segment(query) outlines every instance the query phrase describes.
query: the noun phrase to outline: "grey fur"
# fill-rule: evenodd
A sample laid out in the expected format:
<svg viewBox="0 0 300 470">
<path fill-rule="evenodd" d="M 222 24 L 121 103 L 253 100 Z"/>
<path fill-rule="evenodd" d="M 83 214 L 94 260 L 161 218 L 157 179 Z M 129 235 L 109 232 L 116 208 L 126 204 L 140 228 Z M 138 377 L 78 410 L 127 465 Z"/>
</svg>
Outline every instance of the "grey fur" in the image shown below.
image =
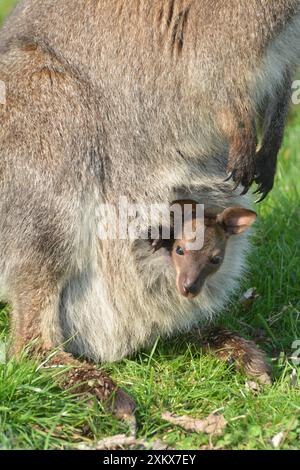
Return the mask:
<svg viewBox="0 0 300 470">
<path fill-rule="evenodd" d="M 217 117 L 222 109 L 243 115 L 245 109 L 253 117 L 285 82 L 286 72 L 294 69 L 300 53 L 292 46 L 300 42 L 299 0 L 245 0 L 241 1 L 181 0 L 23 0 L 0 32 L 0 78 L 7 84 L 7 105 L 0 107 L 0 178 L 1 182 L 0 229 L 1 291 L 13 306 L 13 351 L 18 351 L 25 341 L 39 335 L 48 349 L 71 337 L 68 349 L 97 361 L 115 361 L 151 342 L 156 336 L 190 328 L 195 323 L 214 318 L 229 298 L 245 267 L 245 257 L 248 247 L 246 236 L 234 237 L 229 243 L 222 269 L 208 282 L 198 299 L 192 301 L 180 298 L 175 288 L 174 273 L 167 256 L 159 253 L 152 255 L 146 242 L 130 243 L 126 241 L 98 242 L 96 209 L 99 203 L 117 203 L 121 194 L 133 202 L 170 202 L 185 195 L 213 207 L 248 206 L 248 198 L 239 196 L 240 189 L 234 192 L 231 183 L 225 183 L 228 152 L 228 140 Z"/>
</svg>

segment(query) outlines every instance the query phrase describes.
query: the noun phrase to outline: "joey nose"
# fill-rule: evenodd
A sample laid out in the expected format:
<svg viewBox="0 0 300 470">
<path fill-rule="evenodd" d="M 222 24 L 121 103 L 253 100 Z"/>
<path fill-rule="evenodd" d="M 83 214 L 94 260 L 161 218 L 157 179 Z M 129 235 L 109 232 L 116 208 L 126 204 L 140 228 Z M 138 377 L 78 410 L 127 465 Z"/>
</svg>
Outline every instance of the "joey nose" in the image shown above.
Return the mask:
<svg viewBox="0 0 300 470">
<path fill-rule="evenodd" d="M 183 285 L 183 290 L 185 294 L 186 297 L 194 297 L 199 294 L 199 293 L 201 289 L 201 283 L 196 281 L 197 282 L 185 282 Z"/>
</svg>

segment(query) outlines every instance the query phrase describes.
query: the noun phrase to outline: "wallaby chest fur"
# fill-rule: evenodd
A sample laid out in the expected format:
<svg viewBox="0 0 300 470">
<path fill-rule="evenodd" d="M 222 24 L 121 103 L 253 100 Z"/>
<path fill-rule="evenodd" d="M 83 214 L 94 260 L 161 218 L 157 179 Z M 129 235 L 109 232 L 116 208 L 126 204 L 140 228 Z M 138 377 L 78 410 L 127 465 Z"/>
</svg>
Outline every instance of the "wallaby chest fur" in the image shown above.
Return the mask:
<svg viewBox="0 0 300 470">
<path fill-rule="evenodd" d="M 164 254 L 152 254 L 147 244 L 141 241 L 134 244 L 127 240 L 99 241 L 97 234 L 97 206 L 104 203 L 117 203 L 120 196 L 126 196 L 130 202 L 169 202 L 186 195 L 211 207 L 248 206 L 248 198 L 232 190 L 231 183 L 225 183 L 228 143 L 216 118 L 222 109 L 232 108 L 232 101 L 245 101 L 254 115 L 283 81 L 287 70 L 294 70 L 300 51 L 290 46 L 300 42 L 300 0 L 249 1 L 167 0 L 23 0 L 0 31 L 0 78 L 7 86 L 7 104 L 0 107 L 0 179 L 1 183 L 0 220 L 1 289 L 14 308 L 13 334 L 20 343 L 38 333 L 49 348 L 71 338 L 66 348 L 96 360 L 118 360 L 150 342 L 158 335 L 185 329 L 200 321 L 212 318 L 222 307 L 237 284 L 246 263 L 247 238 L 242 235 L 229 242 L 222 268 L 208 281 L 197 299 L 181 299 L 174 287 L 174 269 Z"/>
</svg>

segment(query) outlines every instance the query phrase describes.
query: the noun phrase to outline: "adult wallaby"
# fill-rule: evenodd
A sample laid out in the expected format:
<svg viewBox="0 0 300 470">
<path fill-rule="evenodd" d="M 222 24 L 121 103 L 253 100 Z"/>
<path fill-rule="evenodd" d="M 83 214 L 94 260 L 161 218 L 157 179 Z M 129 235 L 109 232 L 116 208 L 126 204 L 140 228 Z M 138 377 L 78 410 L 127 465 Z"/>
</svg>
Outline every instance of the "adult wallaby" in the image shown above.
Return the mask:
<svg viewBox="0 0 300 470">
<path fill-rule="evenodd" d="M 289 90 L 288 80 L 298 59 L 300 24 L 299 0 L 225 0 L 23 0 L 0 32 L 0 78 L 6 85 L 6 104 L 0 107 L 0 173 L 1 187 L 0 210 L 0 285 L 3 297 L 12 303 L 11 353 L 18 353 L 28 341 L 38 338 L 41 351 L 46 351 L 65 343 L 67 350 L 98 362 L 118 360 L 162 335 L 189 328 L 204 319 L 211 318 L 220 310 L 236 285 L 243 269 L 248 246 L 245 235 L 234 237 L 228 242 L 222 267 L 208 279 L 196 299 L 186 299 L 174 289 L 175 271 L 162 252 L 152 255 L 148 242 L 131 243 L 127 240 L 98 240 L 96 210 L 100 203 L 117 203 L 121 194 L 131 202 L 169 202 L 187 196 L 219 211 L 234 206 L 247 206 L 247 199 L 225 179 L 228 170 L 236 183 L 242 183 L 245 192 L 255 177 L 263 195 L 272 187 L 276 155 L 281 142 Z M 98 377 L 95 392 L 100 399 L 108 399 L 116 386 L 87 364 L 80 373 L 75 369 L 73 378 Z M 266 116 L 263 145 L 256 160 L 255 115 Z M 130 411 L 134 403 L 118 389 L 112 407 L 121 415 Z M 69 356 L 62 354 L 57 361 L 67 361 Z"/>
</svg>

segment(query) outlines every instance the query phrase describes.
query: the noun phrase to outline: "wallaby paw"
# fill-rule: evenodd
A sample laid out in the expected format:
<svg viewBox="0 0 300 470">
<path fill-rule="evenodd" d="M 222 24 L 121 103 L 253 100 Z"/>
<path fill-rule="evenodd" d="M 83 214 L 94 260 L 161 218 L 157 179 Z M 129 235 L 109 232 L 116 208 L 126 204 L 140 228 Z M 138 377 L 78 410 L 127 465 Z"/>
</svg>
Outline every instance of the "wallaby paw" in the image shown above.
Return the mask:
<svg viewBox="0 0 300 470">
<path fill-rule="evenodd" d="M 235 184 L 234 190 L 235 188 L 236 190 L 238 186 L 242 185 L 244 188 L 241 195 L 245 195 L 249 190 L 251 186 L 255 179 L 255 167 L 254 160 L 245 157 L 241 157 L 236 159 L 234 163 L 229 163 L 227 167 L 228 178 L 225 181 L 232 179 Z"/>
<path fill-rule="evenodd" d="M 265 154 L 265 152 L 259 151 L 257 155 L 256 166 L 256 174 L 255 181 L 258 186 L 257 191 L 256 189 L 255 194 L 261 194 L 261 197 L 255 202 L 262 202 L 267 196 L 272 189 L 273 188 L 276 169 L 276 162 L 270 156 Z"/>
<path fill-rule="evenodd" d="M 100 370 L 93 368 L 81 367 L 83 368 L 74 368 L 67 372 L 67 375 L 64 381 L 64 388 L 72 388 L 72 392 L 91 395 L 97 398 L 108 412 L 110 412 L 120 419 L 123 419 L 133 414 L 135 409 L 135 402 L 127 393 L 117 387 L 110 377 L 109 377 Z"/>
</svg>

